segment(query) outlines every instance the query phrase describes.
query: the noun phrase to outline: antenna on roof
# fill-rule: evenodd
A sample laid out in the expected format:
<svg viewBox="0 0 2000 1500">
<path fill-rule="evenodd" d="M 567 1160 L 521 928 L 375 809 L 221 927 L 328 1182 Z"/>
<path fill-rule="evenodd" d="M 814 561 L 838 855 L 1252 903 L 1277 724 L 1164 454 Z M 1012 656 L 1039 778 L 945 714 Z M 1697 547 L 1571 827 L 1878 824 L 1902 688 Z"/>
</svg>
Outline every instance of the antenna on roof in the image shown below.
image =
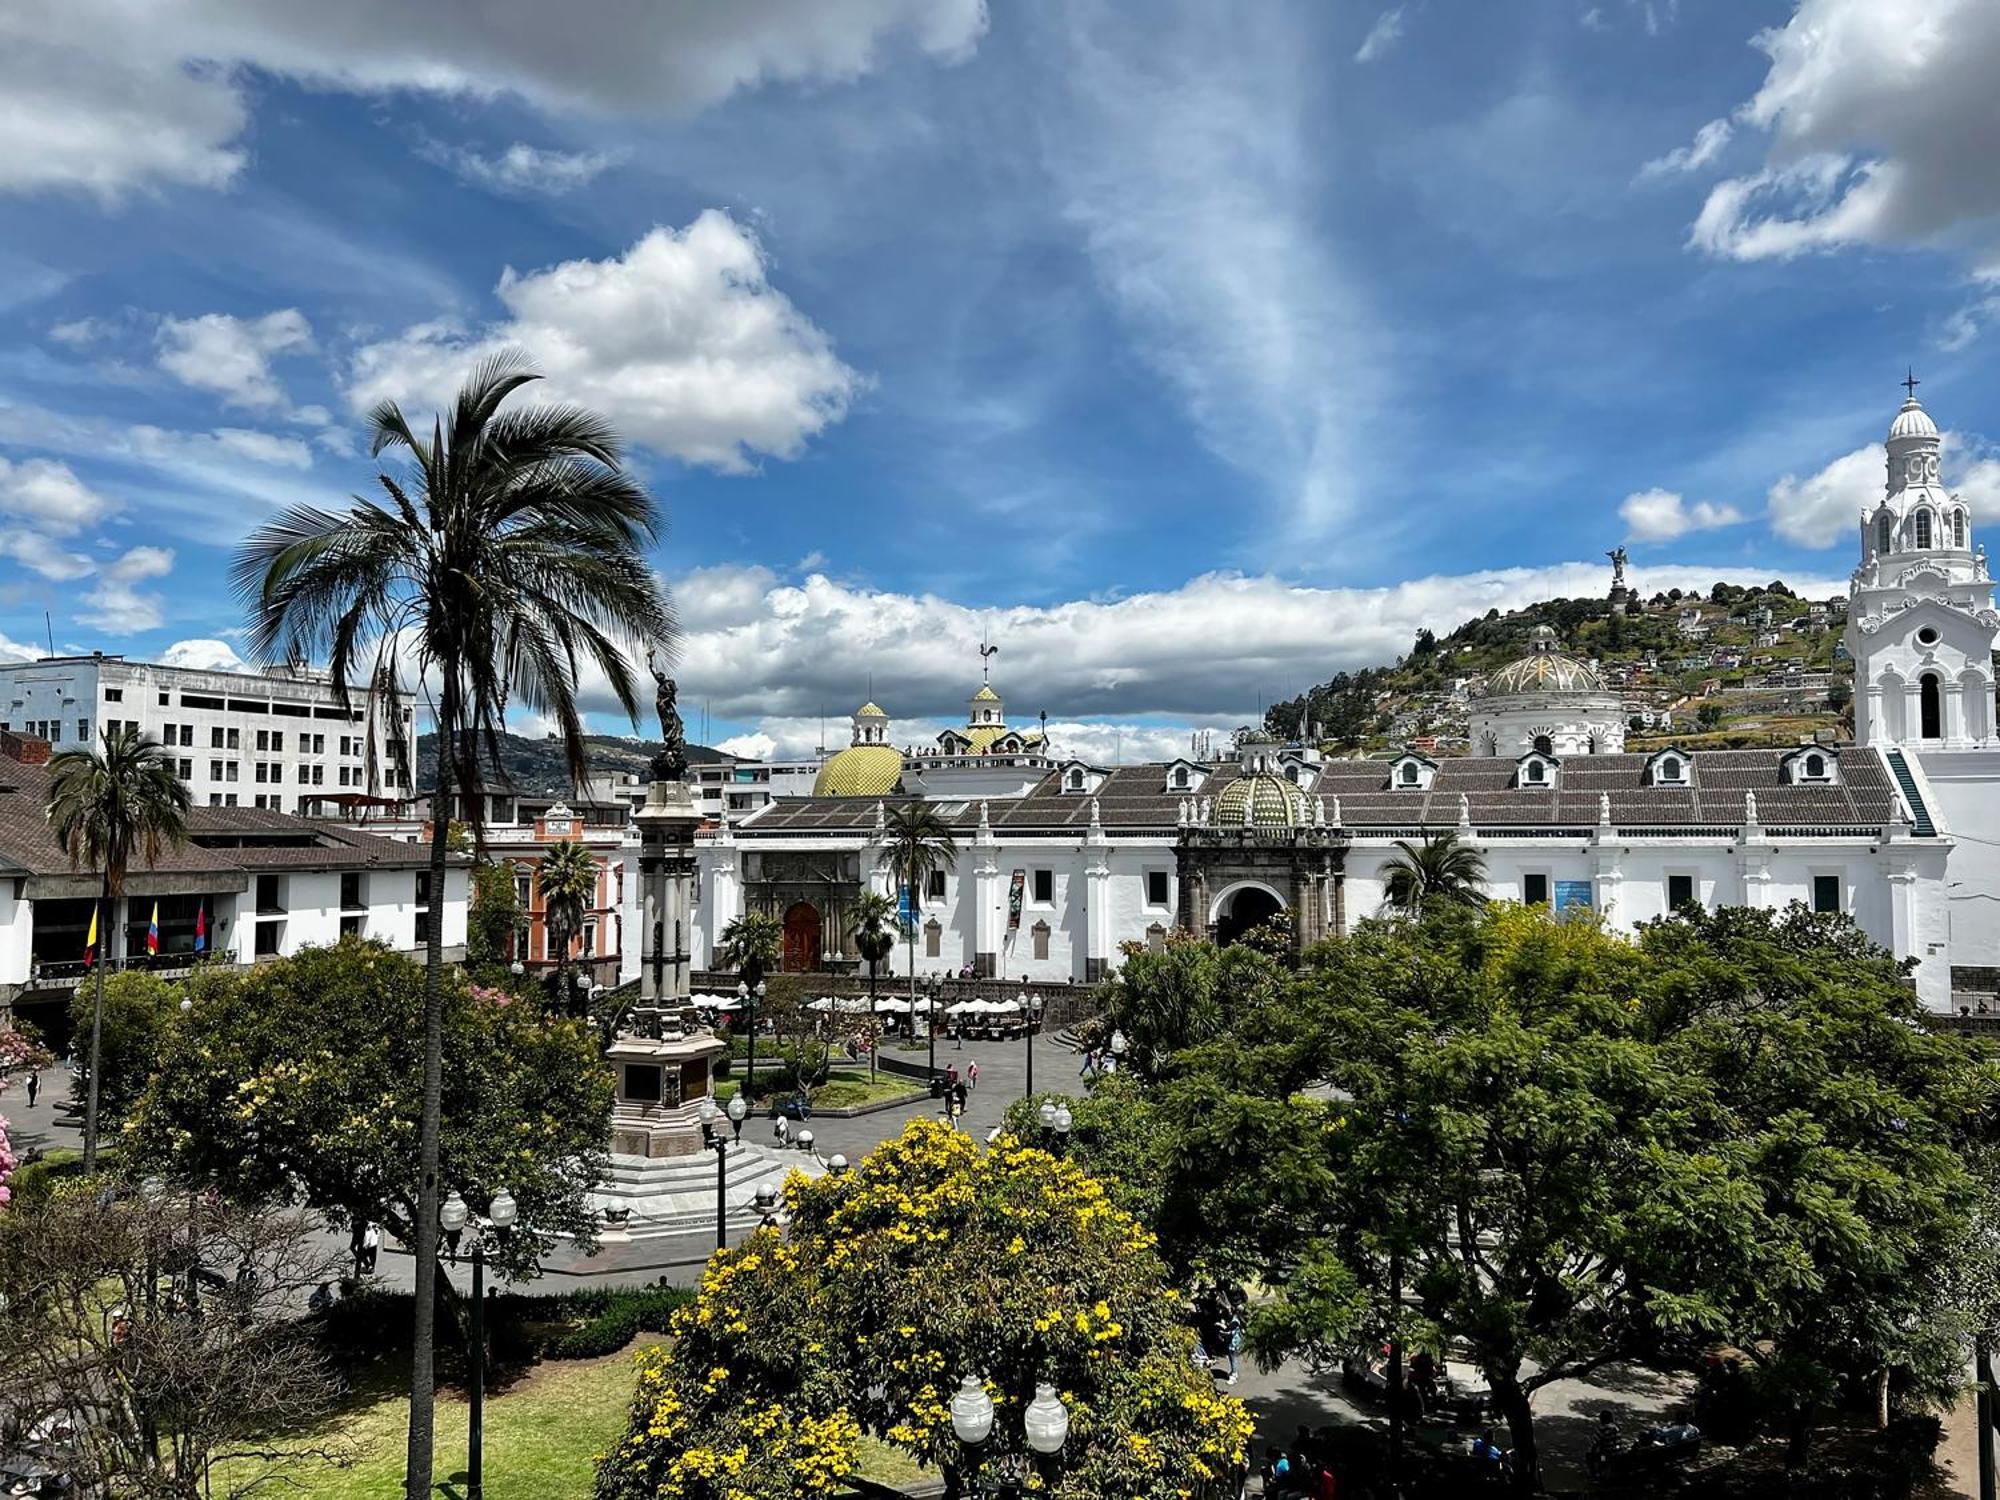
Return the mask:
<svg viewBox="0 0 2000 1500">
<path fill-rule="evenodd" d="M 52 658 L 56 654 L 53 643 L 52 624 L 49 612 L 45 609 L 45 630 L 47 634 L 49 649 L 49 654 Z"/>
</svg>

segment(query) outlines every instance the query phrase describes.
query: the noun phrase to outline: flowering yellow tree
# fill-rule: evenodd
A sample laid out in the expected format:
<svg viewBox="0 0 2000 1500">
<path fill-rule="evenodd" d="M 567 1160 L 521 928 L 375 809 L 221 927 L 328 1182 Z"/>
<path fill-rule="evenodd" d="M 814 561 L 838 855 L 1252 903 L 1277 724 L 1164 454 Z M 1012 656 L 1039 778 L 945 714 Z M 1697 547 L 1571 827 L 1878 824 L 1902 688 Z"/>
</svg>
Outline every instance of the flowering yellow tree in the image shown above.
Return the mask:
<svg viewBox="0 0 2000 1500">
<path fill-rule="evenodd" d="M 1242 1463 L 1252 1424 L 1245 1409 L 1192 1364 L 1185 1304 L 1167 1280 L 1150 1234 L 1109 1201 L 1101 1184 L 1070 1164 L 1004 1136 L 986 1153 L 942 1123 L 920 1119 L 846 1175 L 786 1185 L 790 1223 L 713 1257 L 697 1300 L 678 1316 L 673 1344 L 644 1355 L 629 1432 L 599 1466 L 597 1500 L 741 1500 L 832 1493 L 853 1470 L 858 1436 L 869 1431 L 940 1469 L 962 1471 L 1023 1453 L 1022 1411 L 1042 1381 L 1055 1386 L 1071 1415 L 1064 1451 L 1043 1470 L 1043 1492 L 1063 1500 L 1188 1500 L 1213 1492 Z M 991 1437 L 970 1460 L 952 1431 L 948 1404 L 966 1373 L 981 1378 L 997 1410 Z"/>
</svg>

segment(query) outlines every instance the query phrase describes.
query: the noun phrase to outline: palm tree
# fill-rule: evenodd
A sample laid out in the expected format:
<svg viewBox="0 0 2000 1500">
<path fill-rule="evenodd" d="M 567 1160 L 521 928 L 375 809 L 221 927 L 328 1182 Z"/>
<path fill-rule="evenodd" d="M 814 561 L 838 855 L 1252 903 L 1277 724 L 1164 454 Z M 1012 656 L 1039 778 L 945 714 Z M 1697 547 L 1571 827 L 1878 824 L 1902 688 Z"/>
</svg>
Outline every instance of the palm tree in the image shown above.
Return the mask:
<svg viewBox="0 0 2000 1500">
<path fill-rule="evenodd" d="M 543 902 L 548 941 L 556 955 L 559 1007 L 575 1007 L 569 981 L 570 947 L 595 903 L 598 872 L 597 862 L 580 841 L 558 844 L 543 857 L 537 874 Z"/>
<path fill-rule="evenodd" d="M 746 912 L 732 919 L 720 933 L 715 956 L 720 966 L 738 971 L 743 993 L 748 1051 L 741 1093 L 747 1104 L 754 1096 L 755 1050 L 758 1024 L 756 1006 L 765 973 L 779 961 L 783 938 L 783 922 L 769 912 Z"/>
<path fill-rule="evenodd" d="M 912 799 L 889 810 L 884 821 L 883 846 L 879 861 L 909 893 L 910 920 L 905 932 L 908 952 L 912 1038 L 917 1000 L 915 965 L 916 916 L 920 913 L 923 894 L 933 874 L 955 867 L 957 846 L 949 825 L 930 803 Z"/>
<path fill-rule="evenodd" d="M 896 906 L 887 896 L 871 890 L 863 892 L 850 907 L 851 933 L 857 951 L 869 964 L 869 993 L 871 1022 L 874 1015 L 878 966 L 893 950 L 894 937 L 888 926 L 896 916 Z M 871 1081 L 877 1076 L 877 1059 L 879 1048 L 871 1046 Z"/>
<path fill-rule="evenodd" d="M 74 867 L 87 864 L 100 872 L 101 894 L 92 925 L 99 934 L 87 1082 L 84 1152 L 84 1173 L 94 1172 L 97 1154 L 101 1040 L 106 959 L 132 855 L 139 850 L 148 865 L 156 863 L 164 847 L 185 842 L 190 795 L 158 744 L 129 725 L 102 735 L 102 751 L 79 749 L 60 752 L 50 763 L 52 786 L 47 815 L 53 834 Z"/>
<path fill-rule="evenodd" d="M 1384 865 L 1385 905 L 1413 915 L 1420 914 L 1428 902 L 1438 901 L 1474 905 L 1483 904 L 1486 898 L 1480 889 L 1486 874 L 1483 857 L 1471 846 L 1460 841 L 1455 831 L 1425 835 L 1420 845 L 1397 839 L 1398 854 Z"/>
<path fill-rule="evenodd" d="M 352 682 L 395 683 L 407 674 L 430 687 L 438 750 L 429 875 L 441 912 L 453 796 L 475 806 L 511 700 L 556 724 L 578 784 L 586 772 L 577 679 L 590 666 L 637 724 L 630 652 L 643 642 L 671 648 L 672 613 L 643 552 L 660 532 L 660 513 L 647 491 L 621 465 L 621 443 L 599 416 L 567 404 L 500 411 L 507 399 L 538 376 L 514 353 L 482 362 L 426 437 L 413 429 L 395 402 L 383 402 L 370 415 L 373 456 L 400 460 L 377 475 L 382 498 L 358 498 L 344 512 L 298 505 L 267 524 L 241 545 L 233 575 L 252 617 L 251 654 L 264 662 L 302 662 L 323 656 L 345 702 Z M 433 920 L 427 940 L 411 1406 L 405 1485 L 410 1500 L 427 1500 L 432 1478 L 443 954 L 441 921 Z"/>
</svg>

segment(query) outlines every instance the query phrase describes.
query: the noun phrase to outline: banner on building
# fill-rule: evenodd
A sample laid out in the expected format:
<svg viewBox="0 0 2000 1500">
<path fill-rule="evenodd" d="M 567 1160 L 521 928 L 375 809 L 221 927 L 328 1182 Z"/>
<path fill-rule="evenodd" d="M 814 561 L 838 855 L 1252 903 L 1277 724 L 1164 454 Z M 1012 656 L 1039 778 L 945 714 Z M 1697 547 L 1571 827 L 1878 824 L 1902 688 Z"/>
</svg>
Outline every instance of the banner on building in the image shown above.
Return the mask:
<svg viewBox="0 0 2000 1500">
<path fill-rule="evenodd" d="M 1024 900 L 1025 870 L 1017 869 L 1012 872 L 1009 891 L 1009 911 L 1008 928 L 1010 932 L 1017 931 L 1020 925 Z"/>
<path fill-rule="evenodd" d="M 914 933 L 917 925 L 917 917 L 913 895 L 912 887 L 906 884 L 899 886 L 899 907 L 898 914 L 901 930 L 906 935 Z"/>
<path fill-rule="evenodd" d="M 1593 906 L 1592 884 L 1589 880 L 1577 881 L 1557 880 L 1554 884 L 1554 909 L 1558 912 L 1571 908 L 1589 909 Z"/>
</svg>

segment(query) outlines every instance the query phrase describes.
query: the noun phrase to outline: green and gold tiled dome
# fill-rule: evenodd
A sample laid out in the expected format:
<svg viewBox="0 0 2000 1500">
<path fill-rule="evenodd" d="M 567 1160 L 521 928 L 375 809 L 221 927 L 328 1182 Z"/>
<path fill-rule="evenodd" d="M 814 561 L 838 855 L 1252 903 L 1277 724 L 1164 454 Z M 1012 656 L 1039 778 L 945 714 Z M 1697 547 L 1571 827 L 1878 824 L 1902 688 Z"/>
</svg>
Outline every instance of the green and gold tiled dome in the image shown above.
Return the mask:
<svg viewBox="0 0 2000 1500">
<path fill-rule="evenodd" d="M 1233 780 L 1216 796 L 1211 815 L 1211 825 L 1218 828 L 1246 827 L 1245 808 L 1251 809 L 1248 826 L 1270 828 L 1299 827 L 1305 820 L 1306 797 L 1299 787 L 1284 777 L 1266 772 L 1257 772 Z"/>
<path fill-rule="evenodd" d="M 893 791 L 901 779 L 903 768 L 902 753 L 894 747 L 883 744 L 853 745 L 829 757 L 818 772 L 814 785 L 814 796 L 881 796 Z"/>
</svg>

